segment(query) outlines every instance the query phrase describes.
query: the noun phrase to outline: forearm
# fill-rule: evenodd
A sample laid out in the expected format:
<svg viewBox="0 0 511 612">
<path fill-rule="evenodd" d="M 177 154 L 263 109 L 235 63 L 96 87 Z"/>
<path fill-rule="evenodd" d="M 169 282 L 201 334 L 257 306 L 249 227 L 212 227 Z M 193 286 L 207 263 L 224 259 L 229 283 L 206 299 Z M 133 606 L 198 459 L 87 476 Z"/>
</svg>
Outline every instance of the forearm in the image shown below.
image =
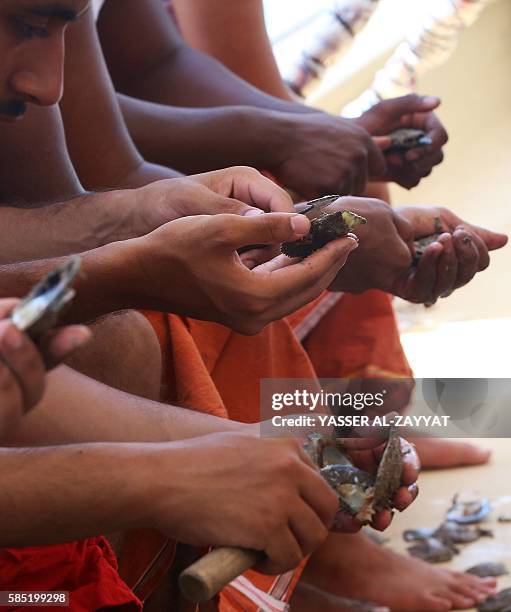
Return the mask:
<svg viewBox="0 0 511 612">
<path fill-rule="evenodd" d="M 151 482 L 155 479 L 153 473 L 155 448 L 151 445 L 106 445 L 97 444 L 40 449 L 0 449 L 0 488 L 4 497 L 0 509 L 0 546 L 21 546 L 50 544 L 81 539 L 85 537 L 150 525 L 151 521 L 149 514 L 152 500 Z"/>
<path fill-rule="evenodd" d="M 156 68 L 145 73 L 125 86 L 118 87 L 118 91 L 136 97 L 163 104 L 187 107 L 250 106 L 273 110 L 297 113 L 318 112 L 299 103 L 274 97 L 256 88 L 234 74 L 213 58 L 184 45 Z"/>
<path fill-rule="evenodd" d="M 77 294 L 74 300 L 66 311 L 62 321 L 73 323 L 87 322 L 103 315 L 127 308 L 144 308 L 143 299 L 138 297 L 131 287 L 133 280 L 130 270 L 132 263 L 132 240 L 112 244 L 81 254 L 82 264 L 80 272 L 74 284 Z M 66 256 L 0 265 L 0 298 L 18 297 L 22 298 L 31 290 L 34 285 L 59 266 L 63 265 L 68 260 Z"/>
<path fill-rule="evenodd" d="M 107 2 L 101 12 L 97 27 L 103 50 L 112 79 L 118 92 L 137 98 L 173 106 L 196 107 L 208 107 L 232 105 L 254 106 L 290 112 L 315 112 L 305 106 L 277 98 L 262 92 L 235 75 L 216 60 L 186 45 L 160 1 L 152 0 L 141 2 L 137 0 L 125 0 L 121 10 L 117 3 Z M 140 36 L 140 31 L 150 32 L 151 36 L 145 38 L 143 45 L 135 47 L 131 43 Z"/>
<path fill-rule="evenodd" d="M 192 174 L 237 165 L 247 165 L 262 168 L 267 164 L 270 153 L 268 145 L 273 123 L 273 117 L 251 107 L 227 107 L 208 109 L 195 109 L 179 108 L 140 100 L 120 95 L 119 100 L 131 135 L 144 158 L 159 164 L 174 167 L 187 174 Z"/>
<path fill-rule="evenodd" d="M 6 206 L 0 206 L 0 223 L 2 227 L 2 247 L 0 257 L 0 264 L 46 257 L 57 257 L 93 249 L 117 240 L 124 240 L 134 237 L 136 230 L 132 225 L 131 203 L 127 201 L 126 194 L 119 191 L 84 195 L 65 202 L 61 202 L 36 208 L 22 208 Z"/>
<path fill-rule="evenodd" d="M 48 383 L 44 398 L 34 411 L 23 420 L 20 426 L 9 439 L 9 445 L 22 446 L 96 442 L 165 442 L 179 440 L 225 431 L 238 431 L 245 426 L 239 423 L 134 396 L 102 384 L 67 367 L 61 367 L 48 376 Z"/>
</svg>

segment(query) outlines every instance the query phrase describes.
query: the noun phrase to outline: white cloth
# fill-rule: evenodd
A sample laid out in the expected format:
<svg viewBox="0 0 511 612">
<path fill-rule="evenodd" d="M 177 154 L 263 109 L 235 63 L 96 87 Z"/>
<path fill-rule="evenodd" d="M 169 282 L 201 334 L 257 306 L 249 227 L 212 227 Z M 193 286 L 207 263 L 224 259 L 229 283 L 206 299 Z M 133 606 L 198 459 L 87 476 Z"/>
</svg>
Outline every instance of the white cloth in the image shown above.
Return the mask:
<svg viewBox="0 0 511 612">
<path fill-rule="evenodd" d="M 92 0 L 92 9 L 96 20 L 98 17 L 105 0 Z"/>
</svg>

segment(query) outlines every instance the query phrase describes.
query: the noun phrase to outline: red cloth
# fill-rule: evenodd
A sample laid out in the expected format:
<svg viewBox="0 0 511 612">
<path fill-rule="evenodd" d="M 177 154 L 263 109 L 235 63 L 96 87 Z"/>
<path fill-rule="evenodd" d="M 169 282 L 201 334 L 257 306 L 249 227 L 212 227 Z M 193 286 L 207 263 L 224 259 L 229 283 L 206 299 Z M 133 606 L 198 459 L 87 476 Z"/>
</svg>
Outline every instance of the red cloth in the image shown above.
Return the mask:
<svg viewBox="0 0 511 612">
<path fill-rule="evenodd" d="M 21 548 L 10 548 L 0 549 L 0 591 L 70 591 L 70 609 L 74 612 L 90 612 L 102 609 L 114 609 L 129 612 L 136 612 L 142 610 L 141 603 L 118 575 L 116 555 L 104 537 L 95 537 L 75 542 L 57 545 Z M 49 608 L 20 606 L 4 608 L 8 610 L 45 610 Z"/>
</svg>

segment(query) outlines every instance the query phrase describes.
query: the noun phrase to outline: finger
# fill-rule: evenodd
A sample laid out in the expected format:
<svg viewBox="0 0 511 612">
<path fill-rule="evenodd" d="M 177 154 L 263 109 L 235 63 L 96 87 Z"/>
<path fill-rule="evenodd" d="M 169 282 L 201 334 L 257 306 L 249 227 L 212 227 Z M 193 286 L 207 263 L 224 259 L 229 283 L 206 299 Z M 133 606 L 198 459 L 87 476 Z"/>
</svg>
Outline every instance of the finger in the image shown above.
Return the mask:
<svg viewBox="0 0 511 612">
<path fill-rule="evenodd" d="M 0 385 L 1 403 L 2 411 L 13 411 L 19 415 L 23 414 L 28 408 L 24 406 L 23 392 L 17 377 L 13 373 L 11 367 L 5 363 L 0 354 Z M 6 432 L 0 432 L 3 434 Z M 2 422 L 0 418 L 0 423 Z"/>
<path fill-rule="evenodd" d="M 303 500 L 315 514 L 325 527 L 328 529 L 332 526 L 338 509 L 338 498 L 334 492 L 314 467 L 310 466 L 304 472 L 304 476 L 300 483 L 300 493 Z"/>
<path fill-rule="evenodd" d="M 425 249 L 420 259 L 416 268 L 412 270 L 405 285 L 404 292 L 405 298 L 417 303 L 426 303 L 434 300 L 434 291 L 437 275 L 437 268 L 438 262 L 443 250 L 443 245 L 435 241 Z"/>
<path fill-rule="evenodd" d="M 326 539 L 328 535 L 330 526 L 333 524 L 334 516 L 327 528 L 323 522 L 313 510 L 305 503 L 303 502 L 290 509 L 290 519 L 289 524 L 292 532 L 301 549 L 302 554 L 304 557 L 314 552 Z"/>
<path fill-rule="evenodd" d="M 279 318 L 299 308 L 312 300 L 331 284 L 339 271 L 345 264 L 350 252 L 359 247 L 356 238 L 348 235 L 331 242 L 302 261 L 275 271 L 271 273 L 272 284 L 275 288 L 273 292 L 288 298 L 287 302 L 282 301 L 277 307 L 275 315 Z"/>
<path fill-rule="evenodd" d="M 453 242 L 458 263 L 458 274 L 455 285 L 455 289 L 463 286 L 472 280 L 478 270 L 478 252 L 472 238 L 469 233 L 464 230 L 456 230 L 453 234 Z"/>
<path fill-rule="evenodd" d="M 230 251 L 235 250 L 247 245 L 260 244 L 280 244 L 287 241 L 298 240 L 310 231 L 310 221 L 302 214 L 268 213 L 251 217 L 241 217 L 233 215 L 217 215 L 209 224 L 209 228 L 212 238 L 221 247 Z"/>
<path fill-rule="evenodd" d="M 418 494 L 418 488 L 415 484 L 408 487 L 400 487 L 394 496 L 393 501 L 393 506 L 401 512 L 410 506 L 415 500 Z"/>
<path fill-rule="evenodd" d="M 14 324 L 9 321 L 1 321 L 0 326 L 0 356 L 5 366 L 10 369 L 20 388 L 23 400 L 24 410 L 28 410 L 37 404 L 42 395 L 44 387 L 44 367 L 42 359 L 39 353 L 27 336 L 18 330 Z"/>
<path fill-rule="evenodd" d="M 277 245 L 271 245 L 263 247 L 251 249 L 240 254 L 240 258 L 242 262 L 247 268 L 251 269 L 264 264 L 279 256 L 280 252 L 280 247 Z"/>
<path fill-rule="evenodd" d="M 438 97 L 428 96 L 423 96 L 415 94 L 408 94 L 408 95 L 395 98 L 382 102 L 379 106 L 386 113 L 387 121 L 390 122 L 395 121 L 396 123 L 392 129 L 396 129 L 403 126 L 414 126 L 413 121 L 414 114 L 422 115 L 430 113 L 440 105 L 441 101 Z"/>
<path fill-rule="evenodd" d="M 478 226 L 468 225 L 467 224 L 466 229 L 470 231 L 479 237 L 484 243 L 489 251 L 497 250 L 503 247 L 507 244 L 508 240 L 508 236 L 505 234 L 486 229 Z"/>
<path fill-rule="evenodd" d="M 368 149 L 367 172 L 369 176 L 375 178 L 380 177 L 384 175 L 386 171 L 387 165 L 385 156 L 381 150 L 370 140 Z"/>
<path fill-rule="evenodd" d="M 21 301 L 17 299 L 0 299 L 0 319 L 3 319 L 10 315 L 15 306 Z"/>
<path fill-rule="evenodd" d="M 190 179 L 203 185 L 212 198 L 214 193 L 224 200 L 232 199 L 240 201 L 249 207 L 240 209 L 248 212 L 250 207 L 270 212 L 292 212 L 292 202 L 290 196 L 274 182 L 253 168 L 242 166 L 227 169 L 209 172 L 189 177 Z M 207 208 L 204 214 L 209 214 Z M 227 210 L 217 212 L 231 212 Z M 257 214 L 255 211 L 248 214 Z"/>
<path fill-rule="evenodd" d="M 453 291 L 457 277 L 457 270 L 458 266 L 454 247 L 451 234 L 443 234 L 438 238 L 438 242 L 443 245 L 443 251 L 439 259 L 437 267 L 437 279 L 434 291 L 434 296 L 442 296 Z"/>
<path fill-rule="evenodd" d="M 211 200 L 207 203 L 206 214 L 230 214 L 242 216 L 255 216 L 264 214 L 264 210 L 248 204 L 236 199 L 217 196 L 212 196 Z"/>
<path fill-rule="evenodd" d="M 478 271 L 483 271 L 488 267 L 490 263 L 490 259 L 488 249 L 485 242 L 475 233 L 470 232 L 471 237 L 478 252 Z"/>
<path fill-rule="evenodd" d="M 360 531 L 363 527 L 362 523 L 355 518 L 344 511 L 340 510 L 338 511 L 334 524 L 331 531 L 342 533 L 356 533 Z"/>
<path fill-rule="evenodd" d="M 431 152 L 423 151 L 423 149 L 427 147 L 420 147 L 407 152 L 406 157 L 407 162 L 409 163 L 413 172 L 422 176 L 432 171 L 431 170 L 436 166 L 441 164 L 444 159 L 444 154 L 442 150 L 435 150 Z"/>
<path fill-rule="evenodd" d="M 92 335 L 88 327 L 77 325 L 73 325 L 49 332 L 40 340 L 40 349 L 45 361 L 46 368 L 49 370 L 56 366 L 89 341 Z"/>
<path fill-rule="evenodd" d="M 383 531 L 389 527 L 393 519 L 394 514 L 392 510 L 388 509 L 384 509 L 376 513 L 373 518 L 371 522 L 371 526 L 375 529 L 379 531 Z"/>
<path fill-rule="evenodd" d="M 396 227 L 396 229 L 399 235 L 404 242 L 410 245 L 412 243 L 414 236 L 414 231 L 412 223 L 403 215 L 396 211 L 393 211 L 393 221 Z"/>
<path fill-rule="evenodd" d="M 294 212 L 294 207 L 292 199 L 288 193 L 274 182 L 268 178 L 257 172 L 255 173 L 251 171 L 248 175 L 243 174 L 237 177 L 234 183 L 234 187 L 233 196 L 238 199 L 250 205 L 268 212 L 279 212 L 290 213 Z"/>
<path fill-rule="evenodd" d="M 368 179 L 368 175 L 367 166 L 365 165 L 358 170 L 360 171 L 356 173 L 353 180 L 353 184 L 352 195 L 359 195 L 363 194 L 366 188 L 367 183 Z"/>
<path fill-rule="evenodd" d="M 290 528 L 286 527 L 278 531 L 271 540 L 265 552 L 269 559 L 255 568 L 262 573 L 275 575 L 284 573 L 296 568 L 302 560 L 303 556 L 299 545 Z"/>
<path fill-rule="evenodd" d="M 411 486 L 417 481 L 421 467 L 421 464 L 419 456 L 414 445 L 402 438 L 400 439 L 401 445 L 401 451 L 403 459 L 403 466 L 401 480 L 403 485 L 407 486 Z"/>
</svg>

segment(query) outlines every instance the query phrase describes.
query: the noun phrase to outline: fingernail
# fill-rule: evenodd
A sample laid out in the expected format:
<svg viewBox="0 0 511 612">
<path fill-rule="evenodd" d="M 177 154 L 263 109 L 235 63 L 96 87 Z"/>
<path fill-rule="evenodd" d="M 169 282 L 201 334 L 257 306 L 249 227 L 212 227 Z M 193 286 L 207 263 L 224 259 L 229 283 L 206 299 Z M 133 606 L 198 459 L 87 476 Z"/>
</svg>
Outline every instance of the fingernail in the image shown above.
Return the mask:
<svg viewBox="0 0 511 612">
<path fill-rule="evenodd" d="M 408 491 L 412 496 L 414 500 L 418 495 L 419 491 L 419 489 L 418 484 L 414 483 L 408 487 Z"/>
<path fill-rule="evenodd" d="M 91 339 L 92 335 L 91 331 L 88 327 L 84 326 L 78 326 L 76 329 L 76 335 L 74 339 L 75 349 L 85 344 Z"/>
<path fill-rule="evenodd" d="M 24 338 L 21 332 L 15 327 L 11 326 L 7 331 L 4 337 L 4 343 L 7 348 L 13 350 L 18 350 L 23 346 L 24 342 Z"/>
<path fill-rule="evenodd" d="M 422 100 L 424 104 L 429 106 L 432 105 L 438 105 L 441 101 L 442 100 L 438 97 L 434 96 L 424 96 Z"/>
<path fill-rule="evenodd" d="M 260 209 L 254 208 L 250 208 L 245 212 L 244 216 L 248 217 L 253 216 L 258 216 L 265 213 L 264 212 L 264 211 Z"/>
<path fill-rule="evenodd" d="M 85 326 L 77 326 L 73 331 L 73 335 L 69 339 L 66 346 L 63 349 L 63 353 L 67 355 L 68 354 L 73 352 L 86 344 L 90 339 L 92 335 L 91 331 Z"/>
<path fill-rule="evenodd" d="M 310 222 L 304 215 L 298 214 L 291 217 L 291 226 L 293 230 L 296 234 L 308 234 L 310 227 Z"/>
</svg>

